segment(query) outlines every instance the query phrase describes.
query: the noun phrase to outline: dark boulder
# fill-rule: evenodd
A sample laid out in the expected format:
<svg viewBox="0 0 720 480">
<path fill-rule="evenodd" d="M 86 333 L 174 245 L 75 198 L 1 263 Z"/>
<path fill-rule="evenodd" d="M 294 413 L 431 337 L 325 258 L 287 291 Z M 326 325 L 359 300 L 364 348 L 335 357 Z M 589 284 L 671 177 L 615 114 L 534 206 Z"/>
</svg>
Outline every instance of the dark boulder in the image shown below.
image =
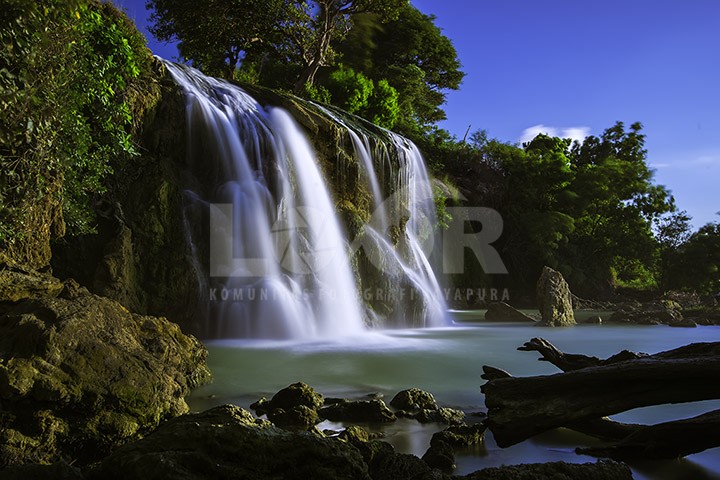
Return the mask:
<svg viewBox="0 0 720 480">
<path fill-rule="evenodd" d="M 422 459 L 429 467 L 434 468 L 446 473 L 450 473 L 456 469 L 453 447 L 446 443 L 441 441 L 436 441 L 430 446 L 423 456 Z"/>
<path fill-rule="evenodd" d="M 171 420 L 143 439 L 133 444 L 121 447 L 87 475 L 87 480 L 150 480 L 181 479 L 205 480 L 222 478 L 227 480 L 254 479 L 322 480 L 347 479 L 370 480 L 367 467 L 358 449 L 338 439 L 325 437 L 309 432 L 289 432 L 272 426 L 269 422 L 256 419 L 248 412 L 236 406 L 225 405 L 197 414 L 190 414 Z"/>
<path fill-rule="evenodd" d="M 464 412 L 460 410 L 449 408 L 440 408 L 436 410 L 425 409 L 418 412 L 414 417 L 414 418 L 421 423 L 440 423 L 450 425 L 458 425 L 463 423 L 465 416 Z"/>
<path fill-rule="evenodd" d="M 484 439 L 486 428 L 484 424 L 474 424 L 472 425 L 461 424 L 451 426 L 444 430 L 434 434 L 431 440 L 431 445 L 435 443 L 444 443 L 456 447 L 460 447 L 469 446 L 481 443 Z"/>
<path fill-rule="evenodd" d="M 410 411 L 424 409 L 439 409 L 434 396 L 430 393 L 417 388 L 411 388 L 397 393 L 390 402 L 390 405 L 396 409 Z"/>
<path fill-rule="evenodd" d="M 64 289 L 61 296 L 24 300 L 0 317 L 0 438 L 0 466 L 30 462 L 49 463 L 64 459 L 80 465 L 101 458 L 117 446 L 135 439 L 158 426 L 162 420 L 188 412 L 184 398 L 193 388 L 210 380 L 210 374 L 205 363 L 207 351 L 195 338 L 184 335 L 177 325 L 161 318 L 132 314 L 116 302 L 79 289 Z"/>
<path fill-rule="evenodd" d="M 394 422 L 397 418 L 382 400 L 375 399 L 364 401 L 341 401 L 322 408 L 319 412 L 320 417 L 333 421 L 368 423 L 387 423 Z"/>
</svg>

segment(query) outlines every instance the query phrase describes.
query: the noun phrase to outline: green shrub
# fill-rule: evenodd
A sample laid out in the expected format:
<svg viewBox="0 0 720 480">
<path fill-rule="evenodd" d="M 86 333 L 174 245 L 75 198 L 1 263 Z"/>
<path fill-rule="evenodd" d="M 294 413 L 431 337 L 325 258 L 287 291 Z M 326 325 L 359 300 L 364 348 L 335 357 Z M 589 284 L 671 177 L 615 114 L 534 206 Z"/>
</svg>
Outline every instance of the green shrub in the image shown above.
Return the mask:
<svg viewBox="0 0 720 480">
<path fill-rule="evenodd" d="M 40 201 L 60 205 L 70 234 L 91 233 L 94 229 L 93 197 L 105 191 L 105 179 L 113 170 L 112 166 L 136 154 L 131 136 L 134 104 L 138 102 L 129 86 L 143 71 L 149 71 L 152 59 L 144 40 L 128 19 L 111 5 L 89 0 L 9 0 L 4 8 L 5 20 L 0 28 L 0 41 L 5 47 L 0 52 L 0 162 L 0 246 L 8 247 L 31 232 L 33 220 L 26 218 L 28 206 Z"/>
<path fill-rule="evenodd" d="M 327 81 L 327 88 L 331 95 L 332 103 L 336 105 L 350 113 L 357 113 L 368 105 L 368 100 L 373 92 L 374 86 L 373 82 L 364 75 L 342 65 L 330 75 Z"/>
</svg>

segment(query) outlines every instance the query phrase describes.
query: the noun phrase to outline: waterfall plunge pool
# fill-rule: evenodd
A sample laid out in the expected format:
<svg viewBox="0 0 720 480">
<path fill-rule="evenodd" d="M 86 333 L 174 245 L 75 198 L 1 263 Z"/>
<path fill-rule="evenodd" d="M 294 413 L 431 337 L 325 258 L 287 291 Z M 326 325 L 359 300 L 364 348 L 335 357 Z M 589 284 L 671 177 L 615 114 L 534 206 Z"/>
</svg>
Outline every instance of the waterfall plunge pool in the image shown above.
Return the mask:
<svg viewBox="0 0 720 480">
<path fill-rule="evenodd" d="M 445 328 L 371 331 L 358 336 L 314 341 L 222 340 L 206 342 L 209 352 L 208 362 L 215 381 L 195 391 L 188 400 L 192 410 L 199 411 L 220 404 L 233 403 L 246 408 L 262 396 L 270 398 L 274 393 L 292 383 L 302 380 L 326 396 L 366 400 L 368 394 L 380 393 L 387 403 L 400 390 L 415 387 L 431 392 L 441 406 L 459 408 L 467 412 L 485 411 L 484 399 L 478 387 L 485 382 L 480 378 L 482 365 L 498 366 L 516 376 L 525 376 L 558 373 L 557 369 L 546 362 L 539 362 L 537 352 L 520 352 L 515 349 L 534 336 L 543 336 L 563 351 L 605 357 L 624 349 L 653 353 L 695 342 L 720 341 L 720 327 L 672 328 L 667 326 L 607 325 L 582 325 L 564 329 L 552 328 L 540 329 L 528 324 L 472 322 L 483 315 L 478 312 L 452 312 L 456 324 Z M 561 461 L 581 463 L 594 462 L 595 458 L 574 454 L 574 447 L 598 443 L 595 439 L 560 428 L 506 449 L 497 447 L 488 431 L 484 444 L 456 452 L 457 474 L 465 474 L 486 467 L 523 463 Z M 635 478 L 653 480 L 720 479 L 720 447 L 676 461 L 639 462 L 631 464 Z M 369 430 L 383 432 L 398 451 L 421 456 L 428 447 L 432 435 L 444 427 L 437 424 L 421 424 L 414 420 L 400 419 L 391 425 L 368 425 Z M 633 410 L 613 417 L 624 422 L 654 423 L 693 416 L 720 407 L 719 401 L 659 406 Z M 325 422 L 319 428 L 341 429 L 341 424 Z"/>
</svg>

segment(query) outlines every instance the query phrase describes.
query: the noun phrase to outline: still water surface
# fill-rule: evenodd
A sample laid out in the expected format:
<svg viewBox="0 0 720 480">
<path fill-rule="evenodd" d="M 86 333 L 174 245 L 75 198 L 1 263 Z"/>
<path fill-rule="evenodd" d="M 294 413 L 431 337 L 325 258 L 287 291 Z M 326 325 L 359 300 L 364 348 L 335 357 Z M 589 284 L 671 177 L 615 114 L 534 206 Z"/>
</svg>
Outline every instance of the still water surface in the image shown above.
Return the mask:
<svg viewBox="0 0 720 480">
<path fill-rule="evenodd" d="M 542 336 L 564 351 L 606 357 L 624 349 L 653 353 L 700 341 L 720 341 L 720 327 L 676 328 L 657 326 L 580 325 L 565 329 L 538 328 L 532 325 L 476 322 L 482 312 L 452 312 L 455 325 L 434 329 L 375 331 L 359 336 L 323 341 L 288 341 L 228 340 L 208 342 L 209 364 L 214 376 L 214 382 L 195 391 L 188 402 L 195 411 L 226 403 L 234 403 L 245 408 L 262 396 L 270 397 L 281 388 L 298 381 L 304 381 L 326 396 L 362 399 L 373 393 L 383 394 L 386 403 L 400 390 L 416 387 L 432 392 L 440 405 L 459 408 L 467 412 L 485 411 L 484 400 L 478 387 L 485 382 L 480 378 L 482 365 L 493 365 L 518 376 L 558 373 L 557 369 L 546 362 L 539 362 L 537 352 L 520 352 L 515 349 L 533 337 Z M 498 448 L 488 431 L 485 444 L 456 452 L 457 474 L 465 474 L 484 467 L 546 461 L 588 462 L 595 459 L 573 453 L 575 447 L 597 443 L 594 439 L 566 430 L 556 430 L 507 449 Z M 635 479 L 665 480 L 706 479 L 720 480 L 720 447 L 676 461 L 633 463 Z M 372 431 L 382 431 L 397 450 L 422 456 L 428 446 L 432 434 L 443 427 L 436 425 L 422 425 L 413 420 L 401 419 L 390 426 L 369 426 Z M 720 407 L 719 401 L 636 409 L 612 418 L 626 422 L 653 423 L 692 416 Z M 319 428 L 342 428 L 339 424 L 324 422 Z M 478 417 L 469 417 L 469 421 L 480 421 Z"/>
</svg>

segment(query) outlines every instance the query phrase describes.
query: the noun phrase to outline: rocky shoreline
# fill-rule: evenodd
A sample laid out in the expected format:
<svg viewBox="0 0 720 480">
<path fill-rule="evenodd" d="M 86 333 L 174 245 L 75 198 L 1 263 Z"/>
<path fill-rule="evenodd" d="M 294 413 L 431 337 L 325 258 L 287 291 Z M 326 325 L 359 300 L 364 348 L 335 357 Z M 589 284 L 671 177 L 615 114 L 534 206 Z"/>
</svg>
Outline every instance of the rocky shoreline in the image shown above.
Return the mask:
<svg viewBox="0 0 720 480">
<path fill-rule="evenodd" d="M 485 427 L 477 416 L 468 424 L 462 411 L 439 406 L 431 394 L 415 388 L 400 392 L 386 405 L 382 399 L 353 400 L 324 397 L 306 384 L 296 383 L 253 405 L 256 415 L 231 404 L 198 413 L 189 413 L 185 398 L 192 389 L 211 380 L 206 363 L 207 351 L 196 338 L 183 334 L 178 326 L 164 318 L 133 314 L 116 301 L 93 294 L 70 279 L 64 282 L 45 273 L 4 265 L 0 274 L 0 479 L 95 479 L 268 478 L 429 479 L 458 478 L 552 478 L 560 472 L 573 472 L 586 478 L 631 478 L 630 470 L 622 464 L 609 462 L 582 465 L 556 464 L 527 465 L 483 470 L 464 477 L 450 477 L 455 467 L 453 448 L 484 442 Z M 446 428 L 434 435 L 423 458 L 399 452 L 354 422 L 362 425 L 393 422 L 400 418 L 444 424 Z M 349 425 L 342 431 L 320 431 L 316 425 L 326 419 Z"/>
<path fill-rule="evenodd" d="M 302 382 L 289 385 L 269 399 L 262 398 L 252 405 L 255 415 L 235 405 L 223 405 L 200 413 L 189 413 L 185 398 L 191 390 L 212 380 L 206 364 L 207 350 L 196 338 L 184 334 L 177 325 L 164 318 L 131 313 L 118 302 L 89 292 L 72 280 L 62 281 L 46 273 L 5 265 L 0 271 L 0 478 L 18 479 L 39 478 L 78 479 L 115 478 L 252 478 L 475 479 L 520 478 L 633 478 L 625 464 L 605 461 L 589 464 L 546 463 L 484 469 L 462 477 L 451 475 L 455 469 L 454 450 L 484 442 L 485 420 L 480 414 L 468 418 L 462 411 L 439 405 L 431 393 L 413 388 L 399 392 L 386 404 L 382 398 L 352 399 L 325 397 Z M 445 426 L 434 435 L 422 457 L 399 453 L 363 426 L 391 423 L 401 418 Z M 649 317 L 669 324 L 682 318 L 683 305 L 666 300 L 647 304 L 630 304 L 614 313 L 608 321 L 650 324 Z M 510 315 L 513 321 L 534 321 L 507 305 L 491 308 L 496 316 Z M 346 426 L 341 431 L 321 430 L 316 426 L 326 419 Z"/>
</svg>

